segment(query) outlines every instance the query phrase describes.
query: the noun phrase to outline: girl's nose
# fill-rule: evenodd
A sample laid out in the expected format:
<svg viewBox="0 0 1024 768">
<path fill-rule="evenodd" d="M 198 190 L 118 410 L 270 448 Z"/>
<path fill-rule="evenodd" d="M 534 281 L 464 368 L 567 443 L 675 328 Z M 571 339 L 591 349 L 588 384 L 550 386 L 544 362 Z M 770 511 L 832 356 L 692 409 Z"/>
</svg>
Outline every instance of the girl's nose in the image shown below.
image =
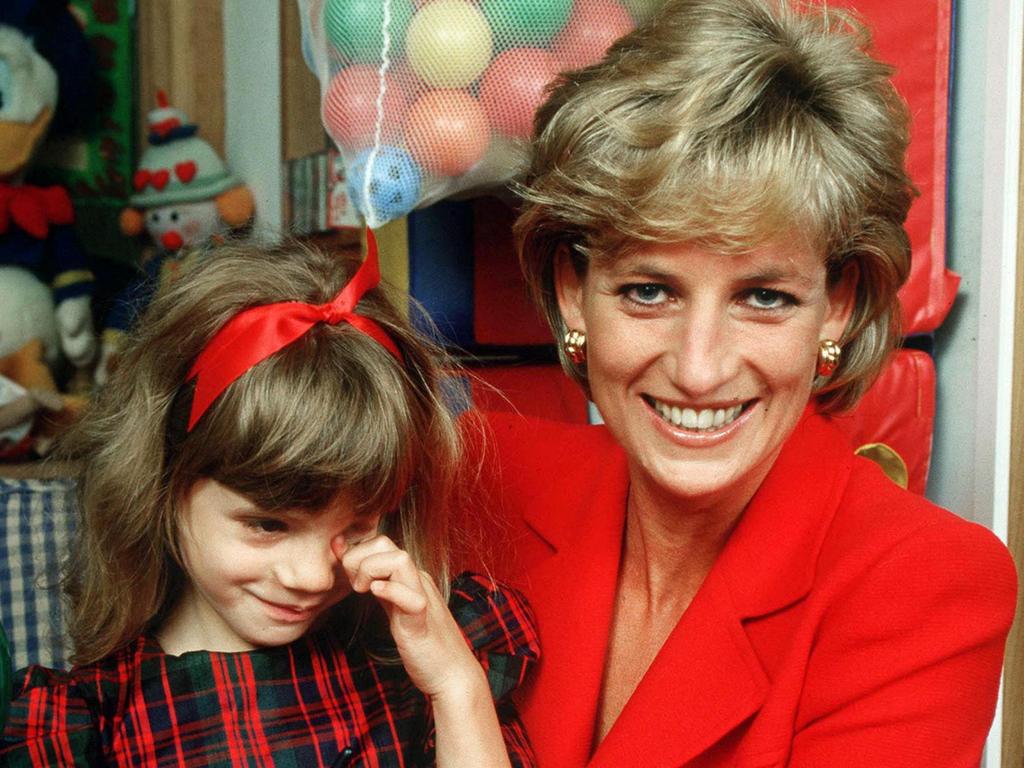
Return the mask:
<svg viewBox="0 0 1024 768">
<path fill-rule="evenodd" d="M 277 578 L 282 585 L 288 589 L 301 592 L 316 593 L 328 592 L 334 587 L 340 564 L 330 541 L 312 543 L 304 540 L 297 546 L 289 548 L 287 552 L 282 553 L 282 559 L 276 567 Z"/>
</svg>

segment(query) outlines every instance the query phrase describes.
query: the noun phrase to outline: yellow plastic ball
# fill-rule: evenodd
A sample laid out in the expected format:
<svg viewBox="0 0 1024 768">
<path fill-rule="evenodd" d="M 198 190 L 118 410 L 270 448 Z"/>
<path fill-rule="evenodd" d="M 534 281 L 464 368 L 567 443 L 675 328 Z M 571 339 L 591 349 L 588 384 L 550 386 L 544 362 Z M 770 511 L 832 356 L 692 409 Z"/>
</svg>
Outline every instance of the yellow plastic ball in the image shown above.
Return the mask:
<svg viewBox="0 0 1024 768">
<path fill-rule="evenodd" d="M 418 10 L 410 23 L 406 37 L 406 52 L 409 63 L 420 78 L 435 88 L 465 88 L 480 76 L 489 64 L 493 48 L 493 34 L 487 20 L 478 8 L 466 0 L 434 0 Z"/>
</svg>

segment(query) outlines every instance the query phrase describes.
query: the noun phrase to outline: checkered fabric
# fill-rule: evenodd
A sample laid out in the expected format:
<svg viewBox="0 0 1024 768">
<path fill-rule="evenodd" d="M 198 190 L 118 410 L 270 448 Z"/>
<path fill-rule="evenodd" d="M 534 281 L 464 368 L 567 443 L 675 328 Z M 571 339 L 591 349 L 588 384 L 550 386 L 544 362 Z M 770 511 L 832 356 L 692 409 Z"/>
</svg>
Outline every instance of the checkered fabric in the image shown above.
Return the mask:
<svg viewBox="0 0 1024 768">
<path fill-rule="evenodd" d="M 62 560 L 67 551 L 76 523 L 74 482 L 68 479 L 0 479 L 0 620 L 9 638 L 14 668 L 20 668 L 34 663 L 63 669 L 67 663 L 68 651 L 59 583 Z"/>
<path fill-rule="evenodd" d="M 60 673 L 34 666 L 17 682 L 10 719 L 0 746 L 0 764 L 7 766 L 172 766 L 176 768 L 258 766 L 429 766 L 434 764 L 434 736 L 428 701 L 413 685 L 400 664 L 381 662 L 356 643 L 346 643 L 346 603 L 342 604 L 334 622 L 290 645 L 240 653 L 191 652 L 177 656 L 165 655 L 151 636 L 145 636 L 101 662 Z M 532 616 L 521 595 L 481 577 L 464 575 L 454 583 L 451 610 L 486 671 L 497 702 L 503 732 L 513 766 L 534 766 L 533 754 L 515 710 L 506 695 L 520 684 L 539 651 Z"/>
</svg>

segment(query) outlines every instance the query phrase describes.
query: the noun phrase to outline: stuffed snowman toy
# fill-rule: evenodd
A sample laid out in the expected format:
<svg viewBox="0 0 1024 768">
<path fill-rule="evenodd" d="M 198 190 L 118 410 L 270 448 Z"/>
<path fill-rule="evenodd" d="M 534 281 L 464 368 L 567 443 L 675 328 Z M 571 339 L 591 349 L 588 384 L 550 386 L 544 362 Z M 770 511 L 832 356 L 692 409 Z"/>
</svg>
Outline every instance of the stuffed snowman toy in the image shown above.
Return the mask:
<svg viewBox="0 0 1024 768">
<path fill-rule="evenodd" d="M 107 317 L 95 379 L 97 384 L 103 384 L 112 370 L 122 338 L 157 290 L 171 281 L 196 258 L 197 250 L 231 231 L 244 226 L 253 218 L 254 204 L 251 192 L 228 168 L 212 147 L 197 135 L 197 126 L 189 121 L 185 113 L 169 105 L 166 95 L 161 91 L 157 95 L 158 107 L 147 115 L 149 148 L 144 152 L 133 178 L 134 193 L 130 199 L 131 207 L 121 213 L 121 231 L 129 237 L 146 233 L 156 250 L 143 264 L 143 274 L 124 291 Z"/>
</svg>

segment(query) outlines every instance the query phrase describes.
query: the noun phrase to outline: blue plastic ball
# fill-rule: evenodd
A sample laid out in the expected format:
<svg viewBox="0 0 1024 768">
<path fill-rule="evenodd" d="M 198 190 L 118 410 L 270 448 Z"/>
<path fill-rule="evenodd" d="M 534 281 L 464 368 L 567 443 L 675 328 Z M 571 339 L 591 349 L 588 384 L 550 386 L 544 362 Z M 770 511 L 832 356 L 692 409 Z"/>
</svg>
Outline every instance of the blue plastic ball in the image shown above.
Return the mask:
<svg viewBox="0 0 1024 768">
<path fill-rule="evenodd" d="M 369 187 L 369 201 L 365 195 L 365 179 L 372 148 L 366 149 L 358 154 L 348 170 L 347 187 L 350 199 L 369 224 L 375 226 L 407 214 L 418 202 L 422 179 L 422 171 L 407 152 L 397 147 L 384 145 L 379 148 L 372 165 Z"/>
</svg>

